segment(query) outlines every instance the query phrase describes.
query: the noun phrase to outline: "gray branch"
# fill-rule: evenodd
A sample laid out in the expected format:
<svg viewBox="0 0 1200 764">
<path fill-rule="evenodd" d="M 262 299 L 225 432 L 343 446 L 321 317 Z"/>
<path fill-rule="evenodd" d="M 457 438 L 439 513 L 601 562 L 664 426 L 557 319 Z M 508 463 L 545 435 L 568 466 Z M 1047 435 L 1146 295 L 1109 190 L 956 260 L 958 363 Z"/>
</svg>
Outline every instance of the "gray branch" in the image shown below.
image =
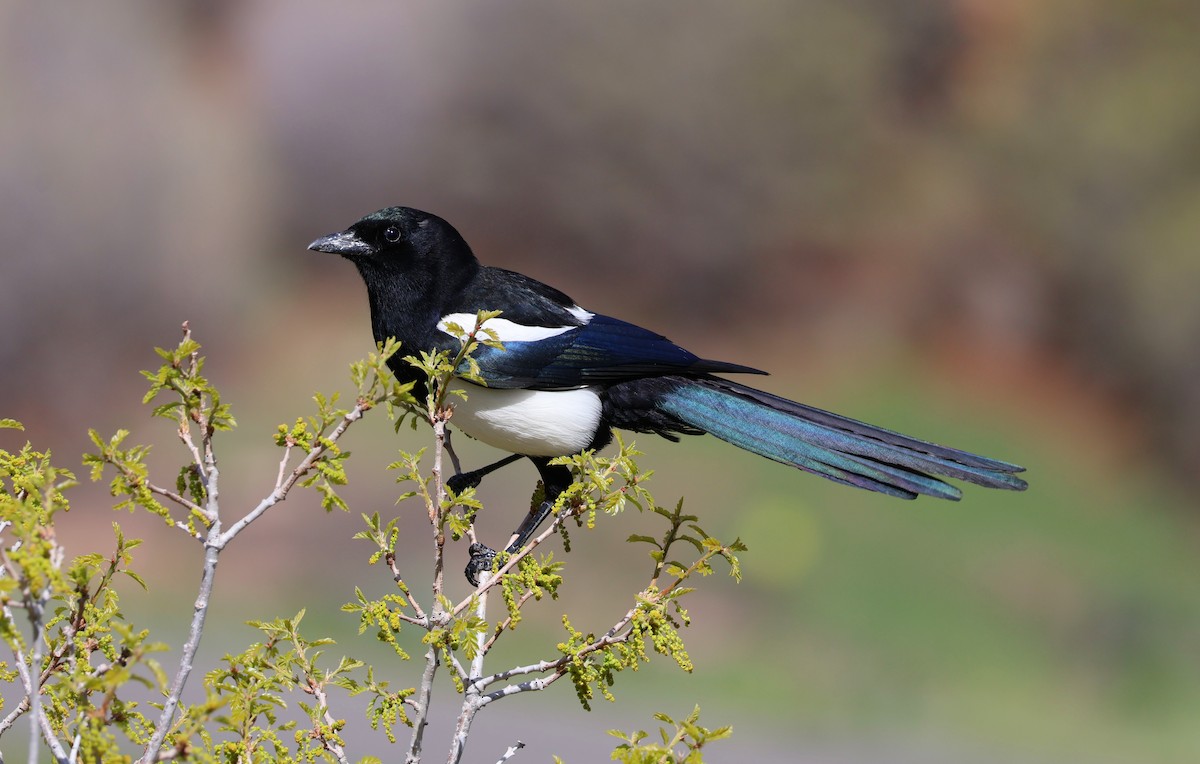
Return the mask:
<svg viewBox="0 0 1200 764">
<path fill-rule="evenodd" d="M 497 764 L 503 764 L 514 756 L 521 749 L 525 747 L 525 745 L 522 741 L 518 740 L 514 745 L 510 746 L 497 762 Z"/>
<path fill-rule="evenodd" d="M 183 690 L 193 668 L 195 656 L 199 647 L 215 579 L 216 569 L 221 551 L 240 533 L 273 506 L 285 500 L 294 486 L 328 450 L 326 445 L 317 443 L 284 481 L 277 481 L 275 489 L 252 510 L 222 533 L 219 506 L 219 473 L 207 423 L 201 423 L 205 433 L 202 441 L 203 469 L 206 479 L 207 502 L 204 511 L 211 523 L 205 542 L 205 554 L 201 581 L 195 604 L 189 635 L 182 652 L 178 669 L 151 738 L 143 753 L 140 764 L 150 764 L 171 754 L 160 751 L 173 724 Z M 352 423 L 361 418 L 368 405 L 361 402 L 345 414 L 327 441 L 336 443 Z M 196 450 L 189 436 L 181 430 L 181 436 L 195 454 Z M 285 450 L 285 460 L 290 451 Z"/>
</svg>

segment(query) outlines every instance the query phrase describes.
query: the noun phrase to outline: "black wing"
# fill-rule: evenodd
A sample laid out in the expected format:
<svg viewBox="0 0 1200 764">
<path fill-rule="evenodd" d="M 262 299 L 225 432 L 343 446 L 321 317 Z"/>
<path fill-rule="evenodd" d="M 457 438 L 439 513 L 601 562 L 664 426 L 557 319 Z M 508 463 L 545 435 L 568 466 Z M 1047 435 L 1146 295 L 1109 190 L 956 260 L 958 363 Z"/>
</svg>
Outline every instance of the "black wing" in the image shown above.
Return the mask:
<svg viewBox="0 0 1200 764">
<path fill-rule="evenodd" d="M 507 341 L 502 349 L 483 347 L 475 352 L 474 357 L 488 386 L 497 388 L 564 389 L 593 384 L 610 384 L 630 379 L 676 374 L 695 375 L 710 373 L 766 373 L 750 367 L 700 358 L 660 335 L 624 321 L 601 315 L 594 315 L 585 325 L 571 328 L 555 336 L 535 341 Z"/>
<path fill-rule="evenodd" d="M 541 282 L 518 273 L 497 268 L 484 268 L 467 292 L 456 297 L 452 314 L 462 329 L 471 329 L 473 316 L 480 310 L 500 310 L 496 327 L 512 321 L 508 329 L 539 328 L 543 337 L 525 342 L 519 330 L 512 339 L 499 332 L 504 349 L 480 347 L 473 354 L 488 387 L 512 389 L 567 389 L 593 384 L 610 384 L 630 379 L 674 374 L 693 375 L 709 373 L 766 373 L 749 367 L 699 358 L 663 336 L 624 321 L 582 310 L 569 296 Z M 448 334 L 446 348 L 456 343 Z"/>
</svg>

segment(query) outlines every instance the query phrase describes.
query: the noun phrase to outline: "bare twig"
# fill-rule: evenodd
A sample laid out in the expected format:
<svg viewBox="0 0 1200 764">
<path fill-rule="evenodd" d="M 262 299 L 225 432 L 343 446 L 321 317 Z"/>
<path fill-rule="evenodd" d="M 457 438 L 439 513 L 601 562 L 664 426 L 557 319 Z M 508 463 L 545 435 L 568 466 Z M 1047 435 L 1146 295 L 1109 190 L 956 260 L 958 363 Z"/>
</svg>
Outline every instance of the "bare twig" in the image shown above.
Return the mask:
<svg viewBox="0 0 1200 764">
<path fill-rule="evenodd" d="M 654 605 L 666 598 L 680 585 L 703 566 L 717 551 L 708 551 L 660 591 L 656 587 L 665 566 L 661 560 L 656 562 L 649 587 L 638 595 L 639 604 L 631 608 L 600 638 L 558 659 L 518 667 L 474 680 L 471 688 L 478 692 L 491 685 L 518 676 L 539 673 L 554 672 L 550 675 L 525 682 L 510 684 L 498 690 L 479 696 L 480 707 L 505 697 L 523 692 L 544 690 L 567 673 L 567 667 L 570 662 L 617 644 L 628 641 L 633 634 L 630 624 L 642 603 Z M 668 548 L 677 535 L 674 530 L 668 536 L 664 549 Z"/>
<path fill-rule="evenodd" d="M 290 461 L 292 450 L 294 447 L 294 443 L 290 438 L 285 442 L 284 453 L 279 463 L 279 467 L 275 484 L 275 490 L 279 490 L 282 486 L 287 472 L 287 466 Z"/>
<path fill-rule="evenodd" d="M 442 503 L 445 493 L 441 472 L 443 447 L 446 433 L 445 423 L 449 412 L 435 404 L 430 410 L 430 419 L 435 434 L 433 475 L 434 492 L 431 496 L 426 488 L 421 488 L 434 533 L 434 574 L 432 585 L 433 605 L 425 628 L 430 629 L 444 625 L 446 616 L 442 603 L 445 534 L 442 525 Z M 438 646 L 432 643 L 426 653 L 426 664 L 418 692 L 413 723 L 413 732 L 406 758 L 407 764 L 415 764 L 420 761 L 424 734 L 428 721 L 434 678 L 439 663 Z"/>
<path fill-rule="evenodd" d="M 179 419 L 180 425 L 177 431 L 178 436 L 192 457 L 193 463 L 199 474 L 203 475 L 204 462 L 199 450 L 191 436 L 190 429 L 190 425 L 187 419 L 186 413 L 181 410 Z"/>
<path fill-rule="evenodd" d="M 510 746 L 497 762 L 497 764 L 503 764 L 517 754 L 519 750 L 525 747 L 525 745 L 522 741 L 518 740 L 514 745 Z"/>
<path fill-rule="evenodd" d="M 62 764 L 68 762 L 67 753 L 55 735 L 41 706 L 41 682 L 34 680 L 31 670 L 37 671 L 42 659 L 42 618 L 45 603 L 50 598 L 47 591 L 36 597 L 27 588 L 24 593 L 26 611 L 31 625 L 34 646 L 27 665 L 23 651 L 14 646 L 14 663 L 26 695 L 24 699 L 30 714 L 29 764 L 37 764 L 40 738 L 45 741 L 56 761 Z M 6 607 L 6 616 L 11 622 L 11 614 Z M 14 723 L 17 717 L 10 714 Z"/>
<path fill-rule="evenodd" d="M 198 595 L 195 601 L 192 621 L 187 640 L 182 650 L 178 669 L 154 729 L 154 734 L 145 749 L 141 760 L 142 764 L 152 764 L 158 759 L 160 750 L 171 727 L 185 685 L 193 667 L 194 658 L 200 644 L 221 548 L 210 541 L 220 535 L 220 523 L 218 518 L 209 529 L 209 540 L 205 544 L 204 562 Z"/>
<path fill-rule="evenodd" d="M 144 751 L 142 760 L 143 764 L 152 764 L 156 759 L 170 729 L 184 688 L 192 670 L 201 639 L 215 579 L 216 569 L 220 553 L 227 541 L 222 535 L 219 506 L 219 472 L 215 453 L 212 443 L 213 425 L 204 414 L 202 400 L 193 410 L 202 434 L 200 452 L 196 448 L 187 423 L 186 407 L 180 409 L 180 436 L 191 452 L 205 486 L 206 504 L 202 511 L 210 523 L 204 544 L 204 559 L 200 584 L 193 611 L 193 616 L 187 640 L 182 650 L 177 671 L 150 740 Z M 190 359 L 192 373 L 197 370 L 199 363 L 198 351 L 194 351 Z M 184 322 L 184 335 L 190 339 L 190 327 Z"/>
<path fill-rule="evenodd" d="M 502 689 L 482 696 L 480 702 L 482 707 L 502 698 L 524 692 L 539 691 L 546 689 L 567 673 L 565 668 L 560 667 L 554 674 L 525 682 L 508 685 Z"/>
<path fill-rule="evenodd" d="M 447 656 L 448 662 L 448 668 L 452 669 L 457 677 L 462 682 L 464 686 L 468 683 L 469 679 L 468 671 L 464 668 L 453 653 L 449 652 Z"/>
<path fill-rule="evenodd" d="M 462 474 L 462 468 L 460 460 L 453 447 L 451 437 L 452 431 L 448 429 L 445 431 L 444 448 L 451 461 L 456 475 Z M 471 545 L 479 542 L 478 541 L 473 521 L 467 527 L 465 535 Z"/>
<path fill-rule="evenodd" d="M 502 634 L 512 625 L 513 617 L 510 615 L 496 627 L 491 637 L 484 643 L 480 649 L 485 653 L 489 651 Z M 517 601 L 514 609 L 518 611 L 532 598 L 536 597 L 536 592 L 532 590 L 527 590 Z"/>
<path fill-rule="evenodd" d="M 196 512 L 208 516 L 206 509 L 176 492 L 170 490 L 149 482 L 144 482 L 145 487 L 152 493 L 172 501 L 190 511 Z M 176 525 L 180 525 L 192 535 L 186 524 L 176 523 Z M 127 476 L 133 477 L 133 472 L 127 471 Z"/>
<path fill-rule="evenodd" d="M 414 706 L 413 733 L 405 760 L 407 764 L 416 764 L 420 762 L 424 734 L 428 721 L 433 682 L 439 662 L 437 645 L 431 645 L 426 653 L 426 663 L 416 701 Z"/>
<path fill-rule="evenodd" d="M 222 548 L 250 524 L 256 520 L 271 507 L 285 500 L 293 486 L 311 470 L 316 462 L 325 455 L 329 448 L 323 443 L 319 442 L 308 451 L 304 458 L 280 484 L 252 510 L 234 524 L 220 536 L 219 544 Z M 336 443 L 353 423 L 359 420 L 367 410 L 373 407 L 373 402 L 359 401 L 356 406 L 345 414 L 337 427 L 328 437 L 329 444 Z"/>
<path fill-rule="evenodd" d="M 522 692 L 544 690 L 567 673 L 567 665 L 576 659 L 628 640 L 633 632 L 627 628 L 637 610 L 636 606 L 631 609 L 606 632 L 604 636 L 569 654 L 552 661 L 545 661 L 515 668 L 479 679 L 476 684 L 480 689 L 516 676 L 554 671 L 551 675 L 524 682 L 506 685 L 502 689 L 481 695 L 480 702 L 481 707 L 502 698 Z"/>
<path fill-rule="evenodd" d="M 149 482 L 124 465 L 115 464 L 116 468 L 130 481 L 142 485 L 153 494 L 159 496 L 177 504 L 191 512 L 197 513 L 211 520 L 210 511 L 178 493 Z M 199 541 L 205 541 L 205 535 L 195 531 L 185 522 L 178 520 L 172 520 L 171 525 L 183 531 L 188 535 Z"/>
<path fill-rule="evenodd" d="M 476 682 L 482 674 L 486 652 L 484 648 L 486 641 L 485 633 L 481 631 L 474 636 L 476 643 L 476 650 L 471 663 L 468 680 L 464 684 L 464 698 L 451 743 L 448 764 L 458 764 L 461 760 L 475 715 L 483 704 L 479 702 L 479 687 Z M 481 622 L 486 621 L 487 596 L 485 590 L 477 597 L 476 616 Z M 480 577 L 491 577 L 490 573 L 484 572 Z"/>
<path fill-rule="evenodd" d="M 443 592 L 444 576 L 444 554 L 445 536 L 442 520 L 442 508 L 445 497 L 445 489 L 442 473 L 442 464 L 443 446 L 446 429 L 447 410 L 441 408 L 432 415 L 435 436 L 434 461 L 432 471 L 432 478 L 434 485 L 434 494 L 431 498 L 429 509 L 434 526 L 435 542 L 435 563 L 433 583 L 434 602 L 439 601 Z M 434 605 L 435 618 L 441 606 Z"/>
<path fill-rule="evenodd" d="M 489 676 L 478 679 L 476 683 L 481 686 L 486 686 L 518 676 L 534 673 L 542 673 L 559 668 L 564 664 L 563 658 L 552 660 L 547 660 L 498 672 Z"/>
<path fill-rule="evenodd" d="M 0 722 L 0 735 L 11 728 L 22 715 L 31 709 L 31 694 L 30 690 L 32 686 L 25 663 L 23 651 L 19 649 L 19 643 L 13 641 L 12 646 L 14 662 L 21 677 L 26 694 L 13 710 Z M 10 623 L 16 623 L 10 608 L 6 603 L 2 610 L 5 620 Z M 5 572 L 11 563 L 0 548 L 0 554 L 3 558 Z M 0 526 L 0 530 L 9 523 L 5 522 Z"/>
<path fill-rule="evenodd" d="M 461 463 L 452 445 L 451 431 L 447 430 L 445 437 L 444 447 L 447 454 L 450 458 L 456 474 L 462 474 L 462 468 Z"/>
<path fill-rule="evenodd" d="M 415 618 L 399 613 L 400 618 L 404 621 L 424 628 L 428 628 L 428 619 L 419 602 L 411 592 L 405 583 L 397 564 L 395 553 L 390 551 L 385 554 L 385 561 L 391 571 L 394 582 L 398 585 L 416 614 Z"/>
<path fill-rule="evenodd" d="M 204 534 L 189 527 L 188 524 L 177 520 L 172 522 L 172 526 L 182 531 L 192 538 L 198 541 L 203 542 L 205 538 Z"/>
<path fill-rule="evenodd" d="M 21 700 L 3 720 L 0 720 L 0 735 L 2 735 L 15 724 L 18 719 L 30 709 L 30 700 L 27 694 Z"/>
<path fill-rule="evenodd" d="M 64 657 L 73 647 L 73 637 L 82 622 L 86 598 L 81 597 L 71 620 L 64 626 L 62 643 L 46 657 L 45 662 L 40 656 L 30 663 L 35 667 L 44 661 L 47 667 L 40 672 L 36 684 L 39 689 L 37 694 L 40 698 L 40 687 L 47 682 Z M 21 716 L 31 710 L 33 693 L 29 692 L 35 683 L 31 680 L 22 682 L 28 692 L 16 706 L 0 723 L 0 735 L 12 727 Z M 17 568 L 4 549 L 0 547 L 0 576 L 7 575 L 13 578 L 21 579 Z M 27 600 L 20 605 L 26 612 L 34 614 L 39 620 L 44 612 L 44 601 L 30 608 Z M 51 557 L 51 564 L 57 567 L 61 565 L 66 551 L 56 545 Z M 26 670 L 23 650 L 13 647 L 14 656 L 20 674 Z M 5 605 L 2 612 L 6 620 L 11 623 L 15 622 L 9 605 Z M 0 532 L 11 523 L 5 521 L 0 523 Z"/>
</svg>

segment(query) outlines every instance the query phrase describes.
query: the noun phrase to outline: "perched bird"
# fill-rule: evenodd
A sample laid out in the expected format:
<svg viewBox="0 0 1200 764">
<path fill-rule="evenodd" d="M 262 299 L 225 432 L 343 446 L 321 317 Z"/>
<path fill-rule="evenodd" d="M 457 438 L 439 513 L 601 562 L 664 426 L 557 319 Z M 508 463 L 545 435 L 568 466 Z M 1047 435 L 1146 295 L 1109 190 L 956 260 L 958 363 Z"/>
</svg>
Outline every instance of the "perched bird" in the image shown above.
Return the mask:
<svg viewBox="0 0 1200 764">
<path fill-rule="evenodd" d="M 456 401 L 452 423 L 468 435 L 512 454 L 495 463 L 450 479 L 456 491 L 479 483 L 483 476 L 524 456 L 532 460 L 544 483 L 546 499 L 525 518 L 509 543 L 509 552 L 522 547 L 572 480 L 568 468 L 548 464 L 552 458 L 607 446 L 615 428 L 668 437 L 708 433 L 745 450 L 837 482 L 906 499 L 924 495 L 958 501 L 960 489 L 938 478 L 953 478 L 991 488 L 1025 490 L 1020 466 L 927 442 L 773 395 L 717 375 L 765 373 L 747 366 L 699 358 L 659 334 L 580 307 L 568 295 L 520 273 L 481 265 L 457 230 L 436 215 L 405 207 L 390 207 L 366 216 L 344 231 L 316 239 L 308 249 L 341 255 L 355 264 L 367 287 L 374 340 L 398 339 L 406 353 L 458 349 L 461 339 L 450 327 L 474 328 L 478 311 L 502 311 L 483 325 L 496 333 L 504 348 L 480 347 L 474 354 L 485 386 L 464 382 L 466 401 Z M 492 550 L 476 544 L 466 576 L 475 584 L 478 572 L 491 568 Z M 424 388 L 424 377 L 404 361 L 394 357 L 390 367 L 400 379 Z"/>
</svg>

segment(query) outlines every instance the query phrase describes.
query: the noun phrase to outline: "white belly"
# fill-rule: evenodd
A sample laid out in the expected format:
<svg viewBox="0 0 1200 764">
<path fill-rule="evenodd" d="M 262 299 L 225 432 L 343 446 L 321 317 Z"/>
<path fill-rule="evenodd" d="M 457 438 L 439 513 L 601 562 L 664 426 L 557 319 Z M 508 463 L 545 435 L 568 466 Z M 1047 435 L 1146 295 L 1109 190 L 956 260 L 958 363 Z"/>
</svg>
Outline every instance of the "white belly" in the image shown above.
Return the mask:
<svg viewBox="0 0 1200 764">
<path fill-rule="evenodd" d="M 466 401 L 453 395 L 454 413 L 450 422 L 468 435 L 497 448 L 514 453 L 531 456 L 560 456 L 580 452 L 592 442 L 600 421 L 601 405 L 597 392 L 590 388 L 556 391 L 509 390 L 485 388 L 470 384 L 457 386 L 467 393 Z"/>
</svg>

